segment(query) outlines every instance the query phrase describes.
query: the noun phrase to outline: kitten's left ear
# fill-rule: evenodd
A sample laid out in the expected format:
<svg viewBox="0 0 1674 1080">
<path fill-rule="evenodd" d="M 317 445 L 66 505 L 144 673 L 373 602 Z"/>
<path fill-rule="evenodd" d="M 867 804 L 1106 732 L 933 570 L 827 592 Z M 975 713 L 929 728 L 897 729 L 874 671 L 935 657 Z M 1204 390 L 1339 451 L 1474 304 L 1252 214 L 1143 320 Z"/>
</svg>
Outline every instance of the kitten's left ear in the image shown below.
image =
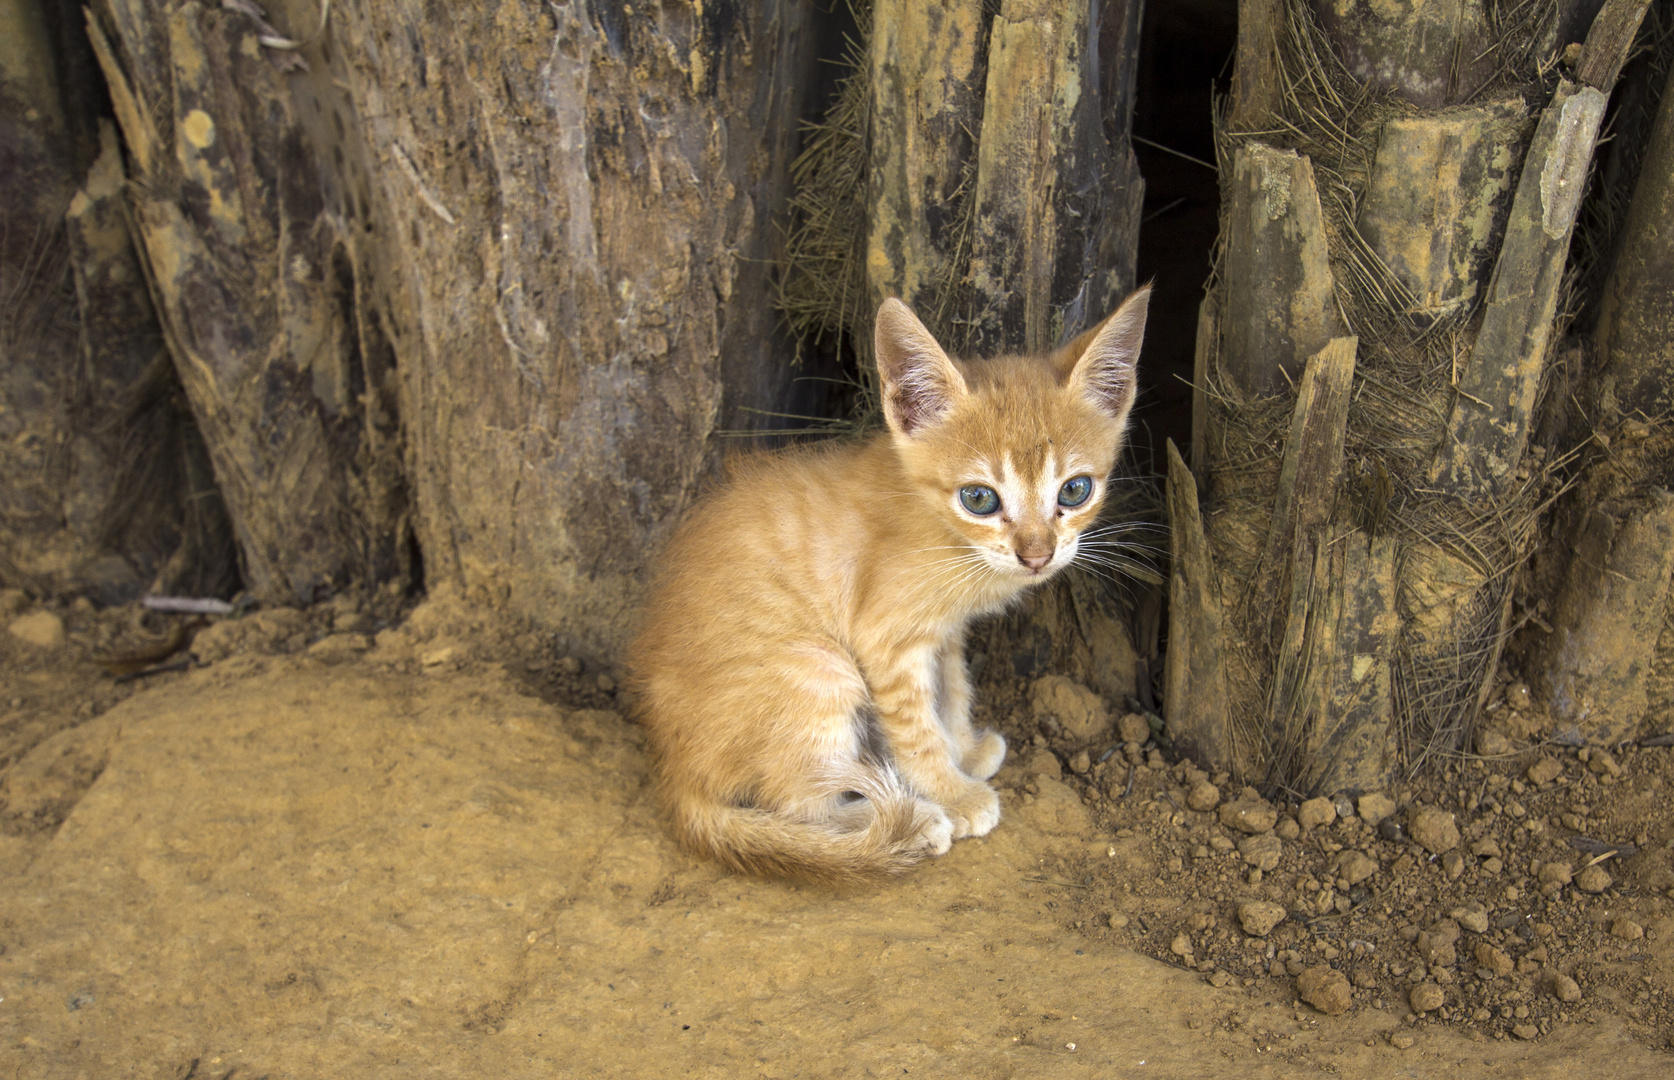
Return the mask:
<svg viewBox="0 0 1674 1080">
<path fill-rule="evenodd" d="M 883 410 L 887 424 L 898 436 L 911 436 L 940 422 L 967 391 L 962 375 L 930 333 L 904 303 L 894 297 L 884 301 L 877 314 L 875 328 L 875 350 L 881 386 Z"/>
<path fill-rule="evenodd" d="M 1150 290 L 1148 286 L 1134 293 L 1093 332 L 1069 374 L 1068 385 L 1081 393 L 1096 406 L 1119 422 L 1125 421 L 1136 395 L 1136 366 L 1146 320 Z"/>
</svg>

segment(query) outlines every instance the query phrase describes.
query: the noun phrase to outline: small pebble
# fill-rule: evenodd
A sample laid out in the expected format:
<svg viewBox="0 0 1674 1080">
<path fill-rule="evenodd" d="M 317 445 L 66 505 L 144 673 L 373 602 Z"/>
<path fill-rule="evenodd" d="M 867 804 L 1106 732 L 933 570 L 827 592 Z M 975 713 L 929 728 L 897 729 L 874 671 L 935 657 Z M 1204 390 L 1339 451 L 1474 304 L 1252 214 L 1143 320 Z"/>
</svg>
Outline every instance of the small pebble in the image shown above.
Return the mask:
<svg viewBox="0 0 1674 1080">
<path fill-rule="evenodd" d="M 1187 804 L 1190 809 L 1201 812 L 1213 810 L 1220 801 L 1220 793 L 1214 785 L 1206 781 L 1200 781 L 1192 787 L 1187 796 Z"/>
<path fill-rule="evenodd" d="M 1391 1046 L 1402 1050 L 1410 1048 L 1415 1044 L 1415 1037 L 1406 1031 L 1397 1031 L 1390 1036 L 1389 1041 Z"/>
<path fill-rule="evenodd" d="M 1423 808 L 1414 810 L 1409 816 L 1408 827 L 1413 839 L 1432 854 L 1440 854 L 1449 851 L 1458 846 L 1460 837 L 1453 814 L 1436 808 Z"/>
<path fill-rule="evenodd" d="M 1613 880 L 1607 871 L 1597 864 L 1584 868 L 1574 879 L 1575 886 L 1582 891 L 1591 894 L 1601 893 L 1611 886 Z"/>
<path fill-rule="evenodd" d="M 1418 984 L 1411 989 L 1408 996 L 1410 1006 L 1415 1013 L 1422 1014 L 1438 1008 L 1445 1002 L 1444 991 L 1434 982 L 1425 981 Z"/>
<path fill-rule="evenodd" d="M 1286 909 L 1278 904 L 1266 901 L 1251 901 L 1240 904 L 1237 911 L 1240 924 L 1246 933 L 1259 938 L 1265 938 L 1287 915 Z"/>
<path fill-rule="evenodd" d="M 1624 940 L 1637 940 L 1644 937 L 1644 928 L 1640 923 L 1625 917 L 1618 917 L 1613 923 L 1610 930 L 1611 936 Z"/>
<path fill-rule="evenodd" d="M 1347 977 L 1341 972 L 1324 964 L 1306 968 L 1297 978 L 1297 994 L 1306 1002 L 1325 1015 L 1338 1015 L 1346 1011 L 1352 1003 L 1352 988 Z"/>
<path fill-rule="evenodd" d="M 1319 797 L 1303 802 L 1298 811 L 1297 820 L 1302 830 L 1310 830 L 1331 824 L 1337 817 L 1337 811 L 1331 800 L 1323 797 Z"/>
</svg>

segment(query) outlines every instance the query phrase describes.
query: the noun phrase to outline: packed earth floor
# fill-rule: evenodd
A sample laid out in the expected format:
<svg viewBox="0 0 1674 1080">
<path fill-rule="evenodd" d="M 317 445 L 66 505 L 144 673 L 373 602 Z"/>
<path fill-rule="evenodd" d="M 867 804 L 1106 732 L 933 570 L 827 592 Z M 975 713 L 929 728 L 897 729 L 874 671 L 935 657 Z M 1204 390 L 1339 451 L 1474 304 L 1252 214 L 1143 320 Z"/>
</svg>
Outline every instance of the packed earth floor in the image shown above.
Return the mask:
<svg viewBox="0 0 1674 1080">
<path fill-rule="evenodd" d="M 398 598 L 252 613 L 205 627 L 157 673 L 118 681 L 171 634 L 167 620 L 135 610 L 41 605 L 11 592 L 0 603 L 0 1077 L 669 1076 L 1264 1077 L 1442 1075 L 1663 1077 L 1674 1071 L 1674 749 L 1631 746 L 1589 753 L 1492 739 L 1435 778 L 1353 798 L 1274 803 L 1169 757 L 1150 724 L 1060 677 L 988 687 L 980 718 L 1008 735 L 1001 826 L 896 882 L 839 893 L 731 876 L 672 845 L 649 796 L 641 739 L 620 711 L 613 673 L 588 670 L 539 634 L 502 631 L 493 618 L 440 599 L 405 613 Z M 1515 683 L 1496 702 L 1508 715 L 1528 709 Z"/>
</svg>

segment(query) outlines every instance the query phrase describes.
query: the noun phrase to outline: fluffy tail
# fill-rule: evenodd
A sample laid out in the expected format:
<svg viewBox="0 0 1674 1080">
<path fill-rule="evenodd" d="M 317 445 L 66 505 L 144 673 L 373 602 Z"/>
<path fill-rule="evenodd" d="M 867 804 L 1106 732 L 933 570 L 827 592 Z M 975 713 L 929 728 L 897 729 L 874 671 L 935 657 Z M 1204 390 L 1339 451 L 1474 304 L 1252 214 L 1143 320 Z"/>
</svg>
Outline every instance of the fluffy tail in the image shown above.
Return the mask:
<svg viewBox="0 0 1674 1080">
<path fill-rule="evenodd" d="M 862 765 L 854 773 L 820 784 L 834 799 L 847 791 L 857 793 L 866 799 L 820 820 L 812 820 L 777 811 L 727 805 L 688 797 L 671 807 L 681 839 L 691 848 L 744 873 L 799 879 L 829 885 L 884 878 L 907 871 L 929 856 L 945 853 L 951 843 L 951 825 L 941 809 L 911 794 L 887 768 L 872 769 Z"/>
</svg>

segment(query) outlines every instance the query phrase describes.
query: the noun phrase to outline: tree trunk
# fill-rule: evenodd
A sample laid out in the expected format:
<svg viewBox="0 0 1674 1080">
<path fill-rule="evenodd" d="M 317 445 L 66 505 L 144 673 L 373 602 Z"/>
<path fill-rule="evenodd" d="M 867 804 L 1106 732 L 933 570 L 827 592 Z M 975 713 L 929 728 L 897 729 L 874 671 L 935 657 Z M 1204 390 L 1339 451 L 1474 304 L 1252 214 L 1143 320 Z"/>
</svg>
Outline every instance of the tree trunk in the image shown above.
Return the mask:
<svg viewBox="0 0 1674 1080">
<path fill-rule="evenodd" d="M 2 0 L 0 18 L 8 33 L 0 52 L 0 332 L 0 583 L 42 595 L 83 594 L 107 605 L 131 600 L 147 588 L 224 595 L 236 588 L 237 572 L 227 527 L 202 444 L 172 372 L 130 236 L 123 191 L 123 165 L 113 129 L 99 119 L 98 73 L 87 50 L 79 9 L 29 0 Z"/>
<path fill-rule="evenodd" d="M 1674 497 L 1666 490 L 1674 443 L 1660 422 L 1674 401 L 1674 353 L 1668 337 L 1674 314 L 1674 124 L 1674 45 L 1664 42 L 1659 70 L 1640 76 L 1616 121 L 1619 154 L 1602 173 L 1603 198 L 1629 193 L 1614 258 L 1603 281 L 1593 341 L 1597 364 L 1576 395 L 1587 403 L 1574 418 L 1572 441 L 1583 438 L 1581 480 L 1554 517 L 1554 550 L 1546 562 L 1562 566 L 1561 577 L 1548 575 L 1551 602 L 1544 609 L 1550 624 L 1530 631 L 1524 652 L 1533 690 L 1552 716 L 1550 727 L 1538 733 L 1566 742 L 1614 744 L 1650 730 L 1668 730 L 1674 698 L 1674 633 L 1669 620 L 1671 577 L 1674 573 Z"/>
<path fill-rule="evenodd" d="M 1572 2 L 1508 25 L 1490 3 L 1416 6 L 1247 0 L 1240 17 L 1272 35 L 1242 34 L 1230 122 L 1223 134 L 1223 246 L 1206 322 L 1194 459 L 1200 516 L 1174 493 L 1176 578 L 1169 654 L 1170 722 L 1216 766 L 1294 793 L 1377 789 L 1402 768 L 1465 745 L 1495 674 L 1511 611 L 1513 584 L 1552 484 L 1529 446 L 1569 245 L 1608 93 L 1646 7 L 1641 0 L 1596 5 Z M 1553 59 L 1589 20 L 1593 27 L 1569 77 L 1542 83 Z M 1206 663 L 1224 678 L 1229 700 L 1221 706 L 1193 682 Z M 1184 465 L 1171 469 L 1171 485 L 1186 485 Z"/>
<path fill-rule="evenodd" d="M 129 147 L 138 220 L 171 347 L 206 434 L 240 539 L 250 587 L 265 600 L 291 602 L 385 580 L 456 589 L 554 632 L 564 648 L 595 661 L 618 646 L 650 551 L 721 455 L 723 430 L 745 426 L 747 407 L 778 405 L 788 379 L 767 298 L 773 229 L 813 56 L 808 12 L 799 4 L 704 9 L 677 3 L 406 6 L 379 0 L 174 5 L 101 0 L 91 27 Z"/>
</svg>

